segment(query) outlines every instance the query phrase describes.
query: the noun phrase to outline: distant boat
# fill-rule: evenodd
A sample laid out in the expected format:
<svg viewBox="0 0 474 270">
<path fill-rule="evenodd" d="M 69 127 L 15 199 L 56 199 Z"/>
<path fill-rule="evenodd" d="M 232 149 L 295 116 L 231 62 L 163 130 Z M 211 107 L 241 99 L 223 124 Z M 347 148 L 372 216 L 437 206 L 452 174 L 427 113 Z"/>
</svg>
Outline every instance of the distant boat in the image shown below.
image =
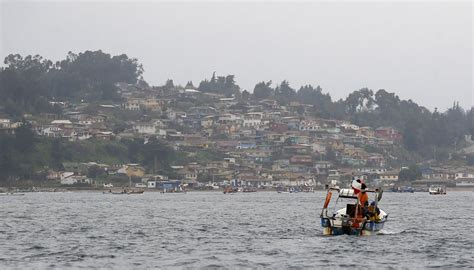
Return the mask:
<svg viewBox="0 0 474 270">
<path fill-rule="evenodd" d="M 248 193 L 253 192 L 257 192 L 257 188 L 253 187 L 246 187 L 242 189 L 242 192 Z"/>
<path fill-rule="evenodd" d="M 429 194 L 432 195 L 446 195 L 446 190 L 445 186 L 437 185 L 433 185 L 429 187 Z"/>
<path fill-rule="evenodd" d="M 299 193 L 300 191 L 300 189 L 299 188 L 291 187 L 289 189 L 289 193 Z"/>
<path fill-rule="evenodd" d="M 163 193 L 187 193 L 187 192 L 186 188 L 182 185 L 178 185 L 180 186 L 170 189 L 164 189 L 160 192 Z"/>
<path fill-rule="evenodd" d="M 25 193 L 11 192 L 7 192 L 5 193 L 0 193 L 0 196 L 20 196 L 25 195 Z"/>
<path fill-rule="evenodd" d="M 114 190 L 116 191 L 110 190 L 107 192 L 104 191 L 103 194 L 120 195 L 140 194 L 142 194 L 144 193 L 144 190 L 130 190 L 125 189 L 121 190 Z"/>
<path fill-rule="evenodd" d="M 142 189 L 138 189 L 140 190 L 127 190 L 127 194 L 143 194 L 144 192 L 144 190 Z"/>
<path fill-rule="evenodd" d="M 238 188 L 237 187 L 233 187 L 229 186 L 225 188 L 223 192 L 225 194 L 236 193 L 238 192 Z"/>
<path fill-rule="evenodd" d="M 413 187 L 407 186 L 400 186 L 399 187 L 395 187 L 391 190 L 394 192 L 405 193 L 414 193 L 415 189 Z"/>
</svg>

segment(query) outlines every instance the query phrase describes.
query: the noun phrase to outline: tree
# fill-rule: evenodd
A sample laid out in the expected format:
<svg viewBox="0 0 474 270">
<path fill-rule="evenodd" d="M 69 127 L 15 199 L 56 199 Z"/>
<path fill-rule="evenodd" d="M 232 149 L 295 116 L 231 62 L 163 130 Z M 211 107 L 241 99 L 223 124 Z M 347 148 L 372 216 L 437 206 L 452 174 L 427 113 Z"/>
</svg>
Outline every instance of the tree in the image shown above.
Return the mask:
<svg viewBox="0 0 474 270">
<path fill-rule="evenodd" d="M 172 89 L 175 87 L 174 84 L 173 80 L 169 79 L 166 81 L 165 88 Z"/>
<path fill-rule="evenodd" d="M 246 90 L 245 89 L 242 93 L 241 97 L 242 101 L 249 101 L 250 99 L 250 93 Z"/>
<path fill-rule="evenodd" d="M 194 85 L 193 85 L 192 81 L 188 81 L 185 87 L 185 89 L 195 89 Z"/>
<path fill-rule="evenodd" d="M 421 123 L 415 118 L 411 118 L 413 119 L 410 119 L 406 122 L 405 127 L 403 131 L 404 137 L 403 135 L 404 145 L 408 150 L 415 151 L 421 150 L 424 144 L 423 140 L 424 138 L 422 131 L 421 127 L 420 129 Z"/>
<path fill-rule="evenodd" d="M 474 166 L 474 154 L 471 154 L 466 156 L 467 165 L 470 166 Z"/>
<path fill-rule="evenodd" d="M 0 134 L 0 176 L 0 180 L 4 180 L 8 176 L 17 172 L 18 166 L 17 158 L 17 154 L 14 148 L 14 137 L 8 135 Z"/>
<path fill-rule="evenodd" d="M 105 170 L 102 168 L 96 165 L 93 165 L 88 168 L 87 176 L 90 178 L 95 179 L 106 174 Z"/>
<path fill-rule="evenodd" d="M 45 112 L 55 112 L 59 111 L 49 101 L 60 101 L 69 100 L 73 101 L 88 100 L 119 100 L 116 83 L 123 82 L 131 84 L 144 83 L 142 76 L 143 70 L 142 65 L 138 63 L 137 59 L 129 58 L 124 54 L 116 56 L 112 56 L 100 51 L 87 51 L 83 53 L 75 54 L 70 51 L 65 59 L 54 64 L 50 60 L 44 59 L 40 55 L 22 57 L 18 54 L 12 54 L 7 56 L 4 61 L 6 67 L 0 69 L 0 106 L 4 106 L 7 113 L 13 116 L 19 117 L 26 112 L 30 113 Z"/>
<path fill-rule="evenodd" d="M 21 125 L 17 128 L 15 130 L 15 147 L 20 153 L 25 154 L 26 154 L 34 148 L 35 144 L 35 135 L 33 131 L 32 132 L 32 127 L 30 123 L 23 121 Z"/>
<path fill-rule="evenodd" d="M 373 98 L 373 91 L 367 88 L 364 88 L 357 91 L 352 92 L 346 99 L 346 103 L 349 115 L 352 115 L 358 112 L 360 112 L 364 110 L 371 110 L 373 105 L 374 105 L 375 100 Z"/>
<path fill-rule="evenodd" d="M 421 178 L 421 171 L 417 165 L 411 165 L 407 168 L 404 168 L 400 170 L 399 175 L 399 181 L 413 181 Z"/>
<path fill-rule="evenodd" d="M 281 83 L 275 90 L 275 95 L 277 100 L 280 101 L 281 104 L 288 104 L 289 102 L 294 100 L 296 95 L 296 91 L 292 88 L 290 86 L 288 81 L 285 80 L 281 82 Z"/>
<path fill-rule="evenodd" d="M 62 164 L 64 157 L 64 147 L 63 147 L 61 142 L 60 139 L 54 139 L 51 143 L 51 151 L 50 155 L 51 155 L 52 164 L 51 164 L 54 169 L 58 170 L 62 169 Z"/>
<path fill-rule="evenodd" d="M 264 82 L 263 81 L 255 85 L 254 89 L 253 94 L 256 99 L 266 99 L 274 95 L 274 89 L 271 87 L 272 81 Z"/>
<path fill-rule="evenodd" d="M 202 80 L 198 88 L 201 92 L 206 92 L 222 94 L 228 97 L 235 95 L 240 95 L 240 87 L 237 85 L 235 83 L 234 75 L 220 76 L 216 77 L 214 72 L 210 81 L 206 80 Z"/>
</svg>

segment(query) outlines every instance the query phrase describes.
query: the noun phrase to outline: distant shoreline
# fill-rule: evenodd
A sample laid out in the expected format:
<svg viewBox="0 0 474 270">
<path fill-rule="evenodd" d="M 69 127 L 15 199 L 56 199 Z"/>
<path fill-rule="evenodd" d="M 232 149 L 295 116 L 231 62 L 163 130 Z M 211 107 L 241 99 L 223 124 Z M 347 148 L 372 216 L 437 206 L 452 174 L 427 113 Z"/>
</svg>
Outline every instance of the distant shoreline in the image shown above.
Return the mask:
<svg viewBox="0 0 474 270">
<path fill-rule="evenodd" d="M 123 187 L 107 188 L 85 187 L 70 187 L 48 188 L 36 188 L 36 190 L 23 189 L 19 188 L 11 187 L 0 187 L 0 192 L 13 192 L 30 193 L 39 192 L 106 192 L 110 190 L 116 191 L 124 188 Z M 474 187 L 447 187 L 447 192 L 453 192 L 474 191 Z M 207 190 L 191 189 L 186 192 L 208 192 L 219 193 L 223 192 L 223 189 L 211 190 Z M 163 191 L 159 189 L 150 189 L 144 188 L 145 192 L 161 193 Z M 256 192 L 276 192 L 275 189 L 260 189 Z M 321 189 L 315 189 L 314 192 L 323 191 L 327 190 Z M 416 191 L 416 193 L 425 193 L 420 191 Z M 301 193 L 313 193 L 311 192 L 298 192 Z M 392 193 L 391 191 L 387 190 L 386 192 Z M 139 189 L 137 188 L 131 188 L 134 189 Z"/>
</svg>

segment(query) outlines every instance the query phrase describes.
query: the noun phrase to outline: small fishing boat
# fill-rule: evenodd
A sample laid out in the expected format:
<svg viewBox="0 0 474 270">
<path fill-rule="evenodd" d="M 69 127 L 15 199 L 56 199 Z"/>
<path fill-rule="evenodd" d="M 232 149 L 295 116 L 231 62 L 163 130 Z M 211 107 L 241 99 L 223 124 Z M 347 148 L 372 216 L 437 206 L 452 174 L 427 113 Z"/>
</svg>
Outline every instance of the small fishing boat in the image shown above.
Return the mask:
<svg viewBox="0 0 474 270">
<path fill-rule="evenodd" d="M 164 188 L 160 193 L 183 193 L 183 194 L 187 193 L 187 191 L 184 185 L 180 185 L 174 188 L 168 189 Z"/>
<path fill-rule="evenodd" d="M 446 190 L 445 186 L 437 185 L 433 185 L 429 187 L 429 194 L 432 195 L 446 195 Z"/>
<path fill-rule="evenodd" d="M 140 189 L 139 190 L 129 189 L 124 189 L 122 190 L 110 190 L 106 192 L 104 190 L 103 194 L 120 195 L 140 194 L 143 194 L 144 192 L 144 190 Z"/>
<path fill-rule="evenodd" d="M 257 192 L 257 188 L 253 187 L 244 187 L 242 190 L 242 192 L 247 193 Z"/>
<path fill-rule="evenodd" d="M 354 190 L 349 188 L 343 189 L 335 187 L 330 187 L 328 190 L 323 208 L 321 214 L 321 223 L 324 235 L 340 235 L 344 234 L 353 235 L 373 235 L 383 229 L 384 225 L 388 218 L 388 214 L 382 210 L 378 208 L 378 203 L 382 197 L 382 190 L 367 190 L 366 192 L 375 194 L 375 198 L 365 210 L 358 206 L 358 198 Z M 332 205 L 333 210 L 328 210 L 333 193 L 336 193 L 338 197 Z M 345 204 L 345 207 L 338 209 L 341 204 Z M 362 213 L 365 211 L 365 215 Z"/>
<path fill-rule="evenodd" d="M 133 189 L 131 190 L 127 190 L 127 194 L 143 194 L 144 192 L 144 190 L 142 189 Z"/>
<path fill-rule="evenodd" d="M 300 188 L 298 187 L 289 187 L 289 193 L 297 193 L 301 192 Z"/>
<path fill-rule="evenodd" d="M 416 190 L 412 187 L 408 186 L 398 186 L 400 187 L 396 187 L 392 188 L 392 192 L 407 193 L 414 193 L 415 191 Z"/>
</svg>

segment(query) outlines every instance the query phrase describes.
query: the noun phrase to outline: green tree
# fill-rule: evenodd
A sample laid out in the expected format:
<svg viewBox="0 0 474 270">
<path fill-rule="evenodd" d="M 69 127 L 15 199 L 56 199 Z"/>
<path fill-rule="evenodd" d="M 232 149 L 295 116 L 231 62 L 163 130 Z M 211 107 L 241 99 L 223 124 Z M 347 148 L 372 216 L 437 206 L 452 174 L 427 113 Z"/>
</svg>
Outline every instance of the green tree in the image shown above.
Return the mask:
<svg viewBox="0 0 474 270">
<path fill-rule="evenodd" d="M 228 97 L 240 95 L 240 88 L 235 82 L 235 75 L 219 76 L 216 79 L 215 72 L 214 72 L 210 81 L 206 80 L 202 81 L 201 82 L 198 88 L 201 92 L 206 92 L 222 94 Z"/>
<path fill-rule="evenodd" d="M 58 170 L 62 169 L 62 164 L 64 160 L 64 152 L 65 150 L 60 139 L 53 139 L 51 143 L 51 151 L 50 155 L 51 155 L 52 168 Z"/>
<path fill-rule="evenodd" d="M 255 85 L 253 92 L 254 97 L 257 99 L 266 99 L 274 95 L 274 89 L 271 87 L 272 81 L 267 81 L 269 82 L 261 82 Z"/>
<path fill-rule="evenodd" d="M 88 169 L 87 175 L 89 178 L 96 179 L 101 176 L 105 175 L 106 173 L 104 169 L 96 165 L 92 165 L 94 166 L 90 166 Z"/>
<path fill-rule="evenodd" d="M 407 168 L 403 168 L 399 173 L 399 181 L 413 181 L 421 178 L 421 171 L 417 165 L 411 165 Z"/>
<path fill-rule="evenodd" d="M 32 131 L 32 127 L 30 123 L 23 121 L 21 125 L 17 128 L 15 130 L 15 146 L 16 150 L 25 155 L 35 147 L 36 140 L 34 132 Z"/>
<path fill-rule="evenodd" d="M 281 82 L 281 83 L 275 90 L 275 95 L 277 100 L 282 104 L 287 104 L 290 102 L 295 100 L 296 95 L 296 91 L 292 88 L 290 86 L 288 81 L 285 80 Z"/>
<path fill-rule="evenodd" d="M 471 154 L 466 156 L 467 165 L 470 166 L 474 166 L 474 154 Z"/>
</svg>

